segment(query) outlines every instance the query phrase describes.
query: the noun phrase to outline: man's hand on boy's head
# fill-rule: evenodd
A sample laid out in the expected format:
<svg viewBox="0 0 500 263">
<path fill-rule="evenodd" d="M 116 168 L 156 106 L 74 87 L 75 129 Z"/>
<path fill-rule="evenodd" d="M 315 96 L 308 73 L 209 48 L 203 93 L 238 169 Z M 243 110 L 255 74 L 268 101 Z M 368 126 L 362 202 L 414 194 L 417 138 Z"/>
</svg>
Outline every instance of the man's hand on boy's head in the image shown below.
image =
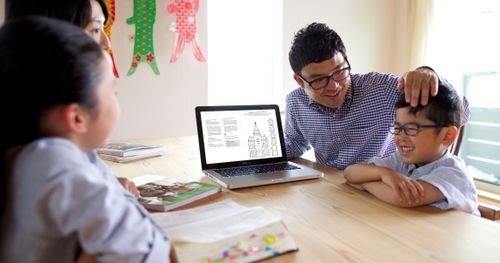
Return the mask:
<svg viewBox="0 0 500 263">
<path fill-rule="evenodd" d="M 424 189 L 421 183 L 408 177 L 394 171 L 392 172 L 383 174 L 381 177 L 382 182 L 386 184 L 393 189 L 396 195 L 397 201 L 403 204 L 414 204 L 420 201 L 420 200 L 424 195 Z"/>
<path fill-rule="evenodd" d="M 418 105 L 420 98 L 420 103 L 425 106 L 428 102 L 429 95 L 434 96 L 438 93 L 438 85 L 439 79 L 436 73 L 431 69 L 427 67 L 422 67 L 412 71 L 407 72 L 400 78 L 397 89 L 400 90 L 404 90 L 405 98 L 407 102 L 410 102 L 412 107 L 414 107 Z"/>
</svg>

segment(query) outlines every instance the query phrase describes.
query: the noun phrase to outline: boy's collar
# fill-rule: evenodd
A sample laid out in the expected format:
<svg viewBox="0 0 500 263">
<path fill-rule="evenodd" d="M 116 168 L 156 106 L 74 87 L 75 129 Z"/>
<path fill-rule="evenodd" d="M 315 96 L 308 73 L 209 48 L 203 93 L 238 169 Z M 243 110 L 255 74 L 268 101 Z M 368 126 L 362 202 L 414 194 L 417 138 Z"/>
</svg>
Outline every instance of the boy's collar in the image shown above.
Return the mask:
<svg viewBox="0 0 500 263">
<path fill-rule="evenodd" d="M 434 161 L 424 165 L 420 166 L 419 166 L 416 164 L 409 164 L 408 166 L 408 170 L 410 174 L 418 170 L 420 174 L 426 174 L 428 173 L 435 168 L 435 166 L 439 165 L 439 164 L 441 160 L 449 158 L 451 154 L 447 149 L 440 158 Z"/>
</svg>

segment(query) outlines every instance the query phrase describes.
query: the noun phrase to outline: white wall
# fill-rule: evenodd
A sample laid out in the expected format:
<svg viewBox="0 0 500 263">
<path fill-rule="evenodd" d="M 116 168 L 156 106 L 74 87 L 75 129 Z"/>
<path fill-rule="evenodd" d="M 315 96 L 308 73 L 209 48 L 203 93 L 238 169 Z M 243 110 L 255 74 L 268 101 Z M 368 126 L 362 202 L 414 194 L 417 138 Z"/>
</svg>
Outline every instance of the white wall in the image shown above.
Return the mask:
<svg viewBox="0 0 500 263">
<path fill-rule="evenodd" d="M 207 47 L 207 21 L 206 17 L 208 0 L 200 0 L 200 10 L 198 14 L 198 36 L 201 47 L 207 58 L 207 63 L 202 64 L 196 61 L 188 47 L 179 61 L 173 64 L 167 63 L 173 47 L 174 35 L 167 28 L 173 20 L 173 16 L 165 16 L 167 1 L 157 1 L 157 18 L 155 30 L 155 50 L 160 61 L 159 66 L 162 74 L 158 77 L 154 76 L 147 67 L 139 68 L 133 77 L 120 77 L 120 99 L 123 111 L 122 117 L 113 134 L 113 139 L 180 136 L 179 135 L 196 135 L 194 115 L 194 106 L 207 103 L 207 68 L 210 64 Z M 307 0 L 284 0 L 283 15 L 283 84 L 285 93 L 296 87 L 288 61 L 288 53 L 294 32 L 313 21 L 326 23 L 337 31 L 345 43 L 348 55 L 354 71 L 359 73 L 372 71 L 389 72 L 399 75 L 407 70 L 408 59 L 405 53 L 407 49 L 406 10 L 408 1 L 394 0 Z M 123 76 L 130 62 L 133 45 L 127 41 L 128 36 L 120 32 L 134 32 L 124 22 L 131 10 L 131 1 L 120 1 L 118 5 L 117 20 L 113 30 L 114 35 L 112 41 L 115 52 L 120 54 L 119 69 Z"/>
<path fill-rule="evenodd" d="M 133 1 L 117 1 L 116 18 L 112 32 L 112 44 L 120 76 L 119 83 L 119 98 L 122 108 L 122 116 L 113 133 L 111 139 L 152 138 L 191 135 L 196 135 L 194 107 L 198 105 L 205 105 L 207 101 L 207 63 L 198 62 L 194 57 L 190 46 L 186 46 L 184 51 L 178 61 L 170 64 L 169 60 L 175 46 L 175 33 L 169 30 L 171 22 L 175 21 L 175 15 L 167 13 L 167 6 L 170 1 L 156 1 L 157 7 L 156 21 L 154 28 L 154 44 L 160 75 L 155 75 L 146 63 L 140 64 L 136 72 L 131 76 L 126 76 L 132 59 L 133 47 L 133 40 L 129 39 L 135 32 L 133 27 L 126 24 L 126 19 L 132 15 Z M 207 46 L 206 1 L 200 0 L 200 7 L 197 18 L 198 34 L 198 42 L 205 56 L 209 62 Z"/>
<path fill-rule="evenodd" d="M 170 56 L 174 48 L 175 33 L 169 30 L 171 22 L 175 21 L 175 15 L 167 13 L 167 5 L 172 1 L 156 1 L 157 6 L 156 21 L 154 27 L 154 47 L 157 59 L 160 75 L 155 75 L 146 63 L 140 64 L 136 72 L 131 76 L 126 76 L 132 59 L 134 42 L 131 38 L 134 34 L 134 27 L 126 24 L 125 20 L 132 15 L 133 1 L 116 0 L 116 19 L 112 29 L 112 46 L 120 77 L 118 81 L 119 95 L 122 111 L 122 115 L 112 134 L 111 139 L 115 140 L 139 138 L 155 138 L 188 135 L 196 135 L 194 111 L 195 105 L 205 105 L 207 101 L 207 63 L 200 63 L 194 58 L 190 46 L 186 47 L 182 55 L 176 63 L 169 63 Z M 198 42 L 205 56 L 209 61 L 207 46 L 207 9 L 205 0 L 200 0 L 200 7 L 197 18 L 198 34 Z M 5 0 L 0 0 L 0 24 L 4 21 Z"/>
<path fill-rule="evenodd" d="M 176 18 L 166 12 L 168 1 L 157 1 L 157 12 L 154 36 L 154 46 L 161 75 L 155 76 L 147 64 L 141 64 L 133 76 L 125 76 L 132 58 L 133 41 L 128 38 L 135 33 L 133 27 L 126 24 L 125 20 L 132 14 L 132 1 L 117 0 L 117 15 L 112 34 L 112 43 L 119 71 L 121 76 L 118 82 L 119 88 L 119 98 L 122 108 L 122 117 L 111 136 L 113 140 L 139 138 L 166 137 L 196 134 L 194 112 L 194 106 L 207 104 L 208 66 L 210 62 L 207 46 L 207 2 L 217 0 L 200 0 L 200 8 L 197 19 L 199 43 L 208 63 L 201 63 L 194 59 L 189 45 L 176 63 L 168 63 L 174 46 L 174 32 L 169 31 L 170 23 Z M 390 72 L 399 75 L 407 70 L 408 59 L 405 53 L 407 47 L 406 16 L 407 1 L 395 0 L 285 0 L 283 12 L 283 83 L 285 93 L 296 87 L 288 61 L 288 51 L 295 32 L 313 21 L 326 23 L 337 31 L 345 43 L 348 55 L 354 71 L 359 73 L 373 71 Z M 3 21 L 3 0 L 0 6 L 0 17 Z"/>
</svg>

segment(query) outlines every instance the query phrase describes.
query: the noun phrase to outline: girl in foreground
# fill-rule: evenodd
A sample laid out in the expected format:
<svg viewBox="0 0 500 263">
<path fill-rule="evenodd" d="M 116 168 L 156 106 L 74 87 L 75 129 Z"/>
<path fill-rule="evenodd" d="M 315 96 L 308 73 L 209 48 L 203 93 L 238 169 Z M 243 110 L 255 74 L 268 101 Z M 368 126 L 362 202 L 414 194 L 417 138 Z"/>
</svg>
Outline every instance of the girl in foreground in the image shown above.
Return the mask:
<svg viewBox="0 0 500 263">
<path fill-rule="evenodd" d="M 1 106 L 1 119 L 8 125 L 3 129 L 0 144 L 2 183 L 1 202 L 2 262 L 73 262 L 77 260 L 96 260 L 100 262 L 167 262 L 171 251 L 169 241 L 153 222 L 146 211 L 137 203 L 133 195 L 126 191 L 110 173 L 101 169 L 87 153 L 105 142 L 118 118 L 120 110 L 116 96 L 115 78 L 111 70 L 112 65 L 109 57 L 100 46 L 79 28 L 59 20 L 39 17 L 32 17 L 8 22 L 0 29 L 0 79 L 3 102 Z"/>
</svg>

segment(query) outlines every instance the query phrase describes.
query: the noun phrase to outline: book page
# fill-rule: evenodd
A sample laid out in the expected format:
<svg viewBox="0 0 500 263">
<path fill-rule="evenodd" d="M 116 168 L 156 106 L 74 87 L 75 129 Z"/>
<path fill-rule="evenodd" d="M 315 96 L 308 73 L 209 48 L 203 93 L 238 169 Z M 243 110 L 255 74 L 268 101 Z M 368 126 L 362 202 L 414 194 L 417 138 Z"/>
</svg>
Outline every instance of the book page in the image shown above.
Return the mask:
<svg viewBox="0 0 500 263">
<path fill-rule="evenodd" d="M 250 262 L 279 255 L 287 252 L 297 250 L 296 244 L 283 223 L 279 217 L 273 215 L 261 207 L 246 208 L 230 200 L 201 207 L 177 212 L 155 214 L 151 215 L 165 231 L 175 247 L 179 262 L 214 262 L 220 261 Z"/>
<path fill-rule="evenodd" d="M 173 184 L 176 180 L 161 176 L 157 175 L 147 174 L 149 175 L 144 175 L 135 177 L 130 179 L 136 186 L 142 185 L 156 181 L 161 180 L 171 180 Z"/>
<path fill-rule="evenodd" d="M 202 112 L 201 116 L 206 163 L 209 164 L 248 160 L 252 160 L 270 158 L 278 158 L 283 156 L 280 145 L 276 114 L 274 110 L 270 109 L 262 110 L 215 111 L 210 111 Z"/>
<path fill-rule="evenodd" d="M 164 230 L 176 227 L 176 226 L 181 225 L 195 223 L 209 218 L 213 219 L 230 216 L 249 209 L 247 207 L 240 205 L 230 199 L 226 200 L 199 207 L 181 211 L 162 213 L 155 213 L 151 215 Z"/>
<path fill-rule="evenodd" d="M 248 208 L 237 204 L 233 201 L 228 200 L 205 206 L 198 208 L 175 212 L 167 213 L 156 213 L 151 215 L 165 231 L 170 239 L 179 241 L 203 243 L 212 242 L 262 227 L 280 221 L 280 218 L 273 215 L 261 207 Z"/>
</svg>

